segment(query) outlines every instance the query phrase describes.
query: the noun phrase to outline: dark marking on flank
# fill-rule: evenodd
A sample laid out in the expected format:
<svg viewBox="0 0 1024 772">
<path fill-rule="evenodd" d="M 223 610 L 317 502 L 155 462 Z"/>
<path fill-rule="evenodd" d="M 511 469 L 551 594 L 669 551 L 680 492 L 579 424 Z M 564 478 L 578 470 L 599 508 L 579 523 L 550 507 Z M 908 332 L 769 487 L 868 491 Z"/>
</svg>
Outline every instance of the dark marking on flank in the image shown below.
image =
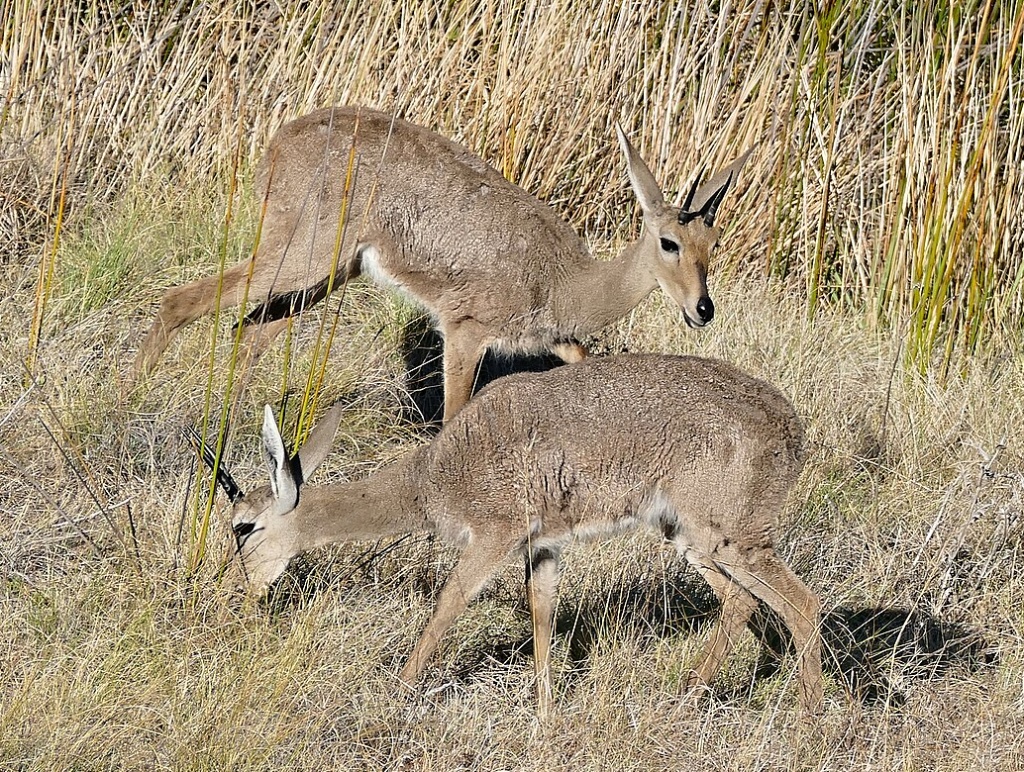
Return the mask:
<svg viewBox="0 0 1024 772">
<path fill-rule="evenodd" d="M 678 517 L 667 512 L 663 512 L 659 518 L 659 526 L 666 541 L 674 541 L 678 536 L 680 529 Z"/>
<path fill-rule="evenodd" d="M 292 316 L 323 300 L 335 287 L 331 285 L 331 278 L 329 275 L 319 282 L 307 288 L 274 295 L 246 315 L 242 323 L 246 326 L 274 321 Z M 335 285 L 339 284 L 339 277 L 335 275 Z"/>
</svg>

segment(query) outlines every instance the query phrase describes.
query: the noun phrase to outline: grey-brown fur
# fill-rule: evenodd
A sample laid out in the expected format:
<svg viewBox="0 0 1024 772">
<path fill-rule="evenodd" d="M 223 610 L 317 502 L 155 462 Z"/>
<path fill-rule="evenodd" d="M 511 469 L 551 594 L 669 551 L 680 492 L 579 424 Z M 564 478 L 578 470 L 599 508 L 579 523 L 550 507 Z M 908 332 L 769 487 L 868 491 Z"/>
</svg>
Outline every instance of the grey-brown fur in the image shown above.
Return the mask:
<svg viewBox="0 0 1024 772">
<path fill-rule="evenodd" d="M 439 596 L 437 609 L 400 675 L 413 683 L 445 631 L 492 575 L 515 554 L 526 557 L 537 630 L 536 659 L 541 710 L 550 700 L 548 664 L 560 551 L 575 539 L 604 537 L 639 526 L 649 526 L 670 540 L 711 585 L 723 603 L 722 616 L 688 685 L 710 684 L 734 638 L 741 633 L 759 598 L 773 608 L 790 628 L 799 657 L 801 701 L 808 710 L 817 710 L 821 700 L 818 600 L 773 551 L 772 528 L 803 462 L 803 431 L 791 405 L 775 388 L 720 361 L 686 357 L 632 355 L 588 360 L 544 373 L 512 375 L 485 388 L 433 440 L 365 480 L 304 489 L 292 499 L 260 490 L 245 497 L 233 510 L 240 560 L 251 587 L 262 590 L 275 580 L 297 553 L 335 541 L 365 539 L 415 531 L 430 531 L 463 548 L 462 558 Z M 322 459 L 341 416 L 338 407 L 319 425 L 301 452 Z M 272 415 L 264 426 L 265 442 L 277 443 L 278 464 L 270 464 L 274 480 L 289 473 Z"/>
<path fill-rule="evenodd" d="M 334 288 L 361 273 L 396 287 L 429 310 L 445 340 L 445 420 L 469 399 L 476 365 L 486 348 L 536 353 L 550 350 L 570 362 L 587 355 L 576 341 L 625 315 L 660 284 L 680 306 L 689 325 L 702 327 L 715 313 L 705 285 L 709 254 L 719 236 L 713 224 L 717 204 L 745 159 L 746 155 L 693 191 L 689 209 L 703 213 L 682 224 L 679 209 L 666 203 L 649 169 L 619 129 L 630 178 L 644 213 L 644 234 L 613 261 L 595 261 L 575 232 L 546 205 L 508 181 L 471 151 L 426 129 L 367 108 L 342 107 L 323 109 L 285 124 L 273 139 L 257 173 L 257 190 L 267 203 L 247 298 L 259 307 L 248 316 L 251 352 L 258 354 L 284 328 L 285 316 L 323 297 L 336 260 Z M 178 329 L 214 308 L 219 278 L 215 276 L 168 290 L 136 361 L 137 372 L 152 369 Z M 225 270 L 221 305 L 239 305 L 246 294 L 249 260 Z"/>
</svg>

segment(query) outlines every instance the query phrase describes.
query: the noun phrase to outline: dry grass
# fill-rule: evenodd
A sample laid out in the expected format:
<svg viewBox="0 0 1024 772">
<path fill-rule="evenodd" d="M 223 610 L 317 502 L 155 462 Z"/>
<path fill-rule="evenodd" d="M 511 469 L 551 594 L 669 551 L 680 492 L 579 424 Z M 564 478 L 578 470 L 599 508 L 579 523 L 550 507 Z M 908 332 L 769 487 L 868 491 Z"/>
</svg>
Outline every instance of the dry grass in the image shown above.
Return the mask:
<svg viewBox="0 0 1024 772">
<path fill-rule="evenodd" d="M 789 657 L 778 663 L 750 638 L 728 665 L 711 703 L 689 713 L 673 701 L 714 607 L 701 583 L 653 540 L 640 537 L 569 551 L 556 644 L 557 716 L 543 728 L 532 717 L 530 630 L 518 566 L 511 566 L 457 625 L 415 696 L 406 697 L 394 678 L 455 555 L 424 540 L 347 546 L 307 556 L 271 604 L 237 606 L 218 591 L 210 564 L 196 580 L 188 577 L 189 539 L 178 534 L 194 487 L 204 485 L 178 429 L 202 416 L 204 371 L 189 362 L 204 349 L 210 323 L 188 331 L 146 395 L 123 404 L 112 400 L 118 372 L 133 352 L 123 306 L 97 309 L 39 356 L 44 379 L 4 421 L 3 611 L 4 673 L 0 682 L 0 757 L 13 768 L 157 768 L 648 769 L 687 765 L 710 769 L 1017 768 L 1024 640 L 1020 556 L 1023 457 L 1009 430 L 1024 420 L 1024 382 L 1019 359 L 977 370 L 945 386 L 897 366 L 900 343 L 837 314 L 808 321 L 790 296 L 746 281 L 719 292 L 721 318 L 701 335 L 685 330 L 668 306 L 656 299 L 602 339 L 609 348 L 655 349 L 725 356 L 781 385 L 806 417 L 814 452 L 791 511 L 779 528 L 783 554 L 823 597 L 826 610 L 828 708 L 818 727 L 802 725 L 794 700 Z M 331 395 L 352 402 L 343 437 L 319 482 L 365 473 L 417 440 L 396 420 L 403 397 L 398 341 L 379 342 L 408 320 L 408 312 L 363 284 L 341 311 L 345 345 L 331 353 Z M 238 479 L 250 485 L 261 479 L 255 436 L 259 402 L 277 398 L 282 351 L 271 351 L 243 406 L 229 452 Z M 15 378 L 5 382 L 5 403 L 14 404 L 23 390 Z M 7 302 L 24 309 L 29 287 Z M 780 645 L 769 619 L 761 637 Z M 5 351 L 4 372 L 17 372 L 18 363 Z M 224 526 L 215 524 L 214 541 L 223 545 Z"/>
<path fill-rule="evenodd" d="M 594 3 L 570 10 L 563 2 L 344 3 L 329 9 L 208 3 L 43 3 L 21 0 L 0 11 L 5 44 L 0 51 L 0 140 L 5 148 L 2 174 L 35 185 L 5 186 L 5 222 L 30 244 L 39 224 L 52 243 L 67 207 L 112 200 L 134 184 L 187 186 L 229 179 L 237 159 L 250 160 L 284 119 L 325 104 L 359 102 L 395 110 L 467 144 L 599 239 L 622 227 L 629 200 L 610 126 L 620 118 L 669 189 L 684 188 L 700 163 L 719 165 L 755 145 L 734 209 L 745 216 L 733 224 L 748 250 L 729 255 L 729 265 L 790 278 L 801 287 L 809 312 L 841 303 L 908 330 L 907 353 L 923 369 L 935 354 L 946 369 L 990 339 L 1018 335 L 1024 304 L 1021 263 L 1024 125 L 1021 88 L 1024 5 L 1003 2 L 906 4 L 877 0 L 793 9 L 748 0 L 724 9 L 701 3 Z"/>
<path fill-rule="evenodd" d="M 1012 430 L 1024 424 L 1024 361 L 1013 347 L 1022 309 L 1021 216 L 1020 6 L 1013 4 L 909 10 L 875 1 L 800 15 L 749 2 L 720 11 L 696 4 L 598 4 L 569 14 L 561 4 L 351 3 L 320 15 L 227 5 L 11 2 L 0 9 L 1 181 L 0 223 L 11 246 L 1 259 L 0 444 L 0 767 L 18 769 L 663 769 L 1021 769 L 1019 717 L 1024 705 L 1024 595 L 1021 568 L 1024 450 Z M 248 161 L 285 116 L 343 100 L 392 107 L 465 142 L 570 217 L 604 255 L 626 234 L 630 199 L 608 126 L 619 117 L 633 130 L 660 179 L 681 188 L 705 156 L 714 164 L 757 142 L 746 180 L 721 217 L 728 227 L 713 284 L 719 319 L 700 334 L 685 330 L 663 297 L 655 297 L 597 341 L 598 348 L 687 352 L 723 357 L 780 385 L 806 419 L 813 455 L 779 534 L 783 554 L 824 599 L 828 709 L 816 727 L 801 723 L 794 704 L 790 665 L 749 640 L 728 665 L 709 705 L 686 712 L 673 699 L 714 607 L 706 590 L 659 545 L 643 536 L 569 552 L 556 643 L 557 716 L 541 727 L 532 716 L 529 628 L 518 566 L 511 566 L 459 622 L 415 695 L 404 694 L 394 679 L 455 556 L 424 539 L 341 547 L 306 557 L 271 603 L 237 605 L 216 587 L 217 550 L 198 549 L 207 482 L 179 432 L 216 409 L 230 354 L 230 319 L 201 321 L 184 332 L 144 390 L 129 392 L 123 378 L 161 289 L 246 255 L 255 224 L 245 182 Z M 318 319 L 340 314 L 321 400 L 350 403 L 337 448 L 318 482 L 364 474 L 418 441 L 402 352 L 417 336 L 414 311 L 360 282 L 296 329 L 290 357 L 278 346 L 263 359 L 233 417 L 226 453 L 240 482 L 262 480 L 256 439 L 258 406 L 304 391 Z M 757 630 L 770 647 L 784 648 L 769 618 Z M 215 509 L 209 545 L 223 546 L 224 528 Z"/>
</svg>

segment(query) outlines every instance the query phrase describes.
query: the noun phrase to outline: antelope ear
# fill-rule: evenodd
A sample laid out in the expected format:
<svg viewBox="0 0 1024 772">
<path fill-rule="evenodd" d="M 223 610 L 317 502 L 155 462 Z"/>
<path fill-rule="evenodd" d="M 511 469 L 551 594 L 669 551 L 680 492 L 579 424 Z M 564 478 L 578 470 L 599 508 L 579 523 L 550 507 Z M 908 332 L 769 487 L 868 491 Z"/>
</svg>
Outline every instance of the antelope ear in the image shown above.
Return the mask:
<svg viewBox="0 0 1024 772">
<path fill-rule="evenodd" d="M 693 193 L 690 205 L 688 209 L 692 212 L 702 212 L 712 198 L 718 196 L 718 203 L 720 203 L 732 182 L 738 178 L 739 172 L 754 148 L 750 148 L 739 157 L 727 166 L 713 175 Z M 717 204 L 713 207 L 717 210 Z"/>
<path fill-rule="evenodd" d="M 329 411 L 311 431 L 307 440 L 297 454 L 297 473 L 300 483 L 305 483 L 324 461 L 329 453 L 343 413 L 343 408 L 342 404 L 337 404 Z"/>
<path fill-rule="evenodd" d="M 645 216 L 653 214 L 665 201 L 661 190 L 648 166 L 632 146 L 621 126 L 616 121 L 615 128 L 619 143 L 627 163 L 627 169 L 631 185 Z"/>
<path fill-rule="evenodd" d="M 264 460 L 268 470 L 273 498 L 272 513 L 280 515 L 286 514 L 294 509 L 298 502 L 299 484 L 287 453 L 271 407 L 266 404 L 262 432 Z"/>
</svg>

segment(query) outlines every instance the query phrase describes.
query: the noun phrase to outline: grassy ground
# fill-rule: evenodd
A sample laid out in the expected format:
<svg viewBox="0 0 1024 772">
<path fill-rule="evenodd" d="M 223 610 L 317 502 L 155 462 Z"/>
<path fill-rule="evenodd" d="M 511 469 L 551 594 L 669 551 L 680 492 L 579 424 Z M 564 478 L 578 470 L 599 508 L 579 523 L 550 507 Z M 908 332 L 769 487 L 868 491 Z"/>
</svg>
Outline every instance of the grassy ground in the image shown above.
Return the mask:
<svg viewBox="0 0 1024 772">
<path fill-rule="evenodd" d="M 532 718 L 530 630 L 518 566 L 511 566 L 459 622 L 416 694 L 406 696 L 395 679 L 455 555 L 423 539 L 340 547 L 307 556 L 270 604 L 238 604 L 219 591 L 213 576 L 226 533 L 217 516 L 208 557 L 197 575 L 188 577 L 195 492 L 207 484 L 179 430 L 202 417 L 210 322 L 187 330 L 155 377 L 139 391 L 122 397 L 123 377 L 156 291 L 125 290 L 117 301 L 84 311 L 80 284 L 59 298 L 68 320 L 41 350 L 36 380 L 29 382 L 13 346 L 3 350 L 3 501 L 0 720 L 0 759 L 15 769 L 178 768 L 641 769 L 694 765 L 711 769 L 799 768 L 1014 769 L 1024 760 L 1018 732 L 1024 643 L 1020 570 L 1022 450 L 1011 432 L 1024 418 L 1024 381 L 1020 357 L 995 358 L 942 385 L 900 365 L 900 341 L 843 315 L 820 315 L 813 323 L 785 289 L 738 279 L 715 287 L 720 316 L 710 329 L 693 334 L 659 296 L 600 340 L 608 350 L 662 350 L 725 357 L 782 386 L 807 421 L 813 454 L 790 511 L 779 529 L 782 553 L 824 599 L 828 710 L 816 727 L 803 724 L 793 700 L 791 659 L 770 656 L 752 635 L 729 663 L 710 704 L 689 712 L 675 702 L 687 661 L 694 656 L 715 606 L 704 586 L 655 540 L 641 536 L 569 551 L 556 642 L 557 715 L 543 727 Z M 345 298 L 325 401 L 342 398 L 351 404 L 337 448 L 317 482 L 363 474 L 418 441 L 416 427 L 399 420 L 407 404 L 400 332 L 415 316 L 367 285 L 356 285 Z M 279 346 L 264 359 L 239 409 L 228 454 L 239 481 L 252 485 L 263 479 L 256 444 L 258 405 L 280 398 L 284 350 Z M 149 238 L 171 239 L 182 255 L 206 239 L 200 218 L 170 235 L 133 227 L 125 245 L 117 224 L 74 247 L 143 255 Z M 30 269 L 8 266 L 4 314 L 24 321 L 32 302 Z M 224 321 L 215 373 L 221 378 L 230 345 Z M 757 629 L 769 647 L 782 648 L 769 619 Z M 315 325 L 307 323 L 294 348 L 302 353 Z M 304 384 L 297 374 L 289 385 L 294 397 Z"/>
<path fill-rule="evenodd" d="M 463 142 L 598 239 L 625 234 L 623 208 L 630 204 L 611 123 L 620 119 L 668 191 L 686 190 L 700 165 L 719 168 L 747 148 L 755 148 L 739 183 L 736 227 L 749 248 L 730 263 L 791 279 L 812 311 L 842 303 L 880 319 L 907 318 L 906 354 L 921 369 L 938 353 L 941 367 L 959 370 L 959 359 L 998 337 L 1019 332 L 1024 300 L 1019 233 L 1024 232 L 1024 111 L 1019 110 L 1024 82 L 1024 4 L 991 0 L 908 5 L 890 0 L 788 6 L 753 0 L 717 4 L 639 0 L 619 9 L 603 2 L 383 2 L 277 7 L 229 2 L 43 2 L 20 0 L 0 6 L 0 187 L 1 219 L 14 245 L 34 246 L 39 222 L 47 236 L 36 255 L 47 267 L 64 220 L 88 202 L 116 200 L 130 186 L 227 185 L 238 160 L 253 157 L 283 120 L 327 104 L 362 103 L 396 111 Z"/>
<path fill-rule="evenodd" d="M 749 2 L 728 8 L 636 2 L 621 14 L 599 4 L 569 14 L 560 5 L 353 3 L 326 14 L 240 9 L 233 4 L 12 3 L 1 8 L 0 223 L 7 248 L 0 255 L 0 717 L 0 768 L 25 769 L 865 769 L 1018 769 L 1024 766 L 1024 584 L 1020 575 L 1024 501 L 1024 358 L 1019 354 L 1021 193 L 1020 43 L 1024 12 L 1018 4 L 839 4 L 800 13 Z M 658 542 L 643 535 L 568 551 L 555 646 L 556 715 L 543 726 L 533 717 L 530 627 L 519 566 L 510 566 L 459 621 L 413 694 L 395 679 L 456 556 L 425 538 L 341 546 L 306 556 L 268 603 L 238 602 L 216 584 L 225 544 L 224 501 L 217 499 L 204 537 L 209 483 L 180 431 L 220 412 L 231 353 L 231 319 L 198 321 L 175 342 L 152 379 L 132 390 L 127 369 L 163 290 L 246 256 L 256 223 L 246 184 L 248 161 L 285 116 L 341 100 L 392 107 L 467 143 L 572 221 L 606 257 L 636 224 L 609 122 L 621 118 L 670 190 L 684 187 L 704 157 L 717 164 L 752 143 L 758 148 L 719 218 L 727 229 L 710 278 L 718 314 L 711 328 L 690 332 L 659 294 L 593 342 L 598 352 L 663 351 L 723 357 L 779 385 L 806 420 L 812 456 L 778 532 L 781 553 L 823 599 L 827 711 L 813 726 L 796 711 L 790 659 L 771 619 L 759 618 L 702 707 L 686 709 L 675 698 L 716 608 L 707 589 Z M 315 483 L 364 475 L 424 439 L 415 408 L 437 398 L 411 368 L 430 356 L 415 311 L 361 282 L 313 313 L 263 359 L 231 414 L 226 456 L 243 485 L 263 482 L 257 439 L 260 406 L 288 398 L 292 416 L 303 393 L 349 405 L 335 450 Z M 310 385 L 318 323 L 339 316 L 324 383 Z"/>
</svg>

